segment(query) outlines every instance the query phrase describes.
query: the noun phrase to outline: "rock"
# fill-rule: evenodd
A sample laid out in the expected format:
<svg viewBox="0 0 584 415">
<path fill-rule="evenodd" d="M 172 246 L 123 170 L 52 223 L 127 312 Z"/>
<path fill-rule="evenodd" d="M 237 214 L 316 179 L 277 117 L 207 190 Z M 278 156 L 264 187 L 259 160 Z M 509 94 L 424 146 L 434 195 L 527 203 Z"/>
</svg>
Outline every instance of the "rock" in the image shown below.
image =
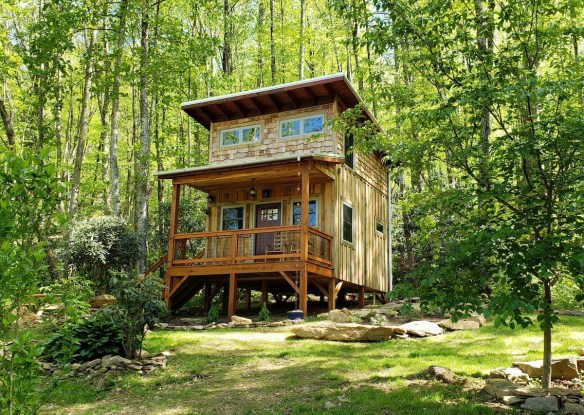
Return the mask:
<svg viewBox="0 0 584 415">
<path fill-rule="evenodd" d="M 580 356 L 584 356 L 584 347 L 581 347 L 583 348 L 579 348 L 577 351 L 577 354 Z"/>
<path fill-rule="evenodd" d="M 242 317 L 235 315 L 234 314 L 231 318 L 231 322 L 235 323 L 237 325 L 244 325 L 251 324 L 252 322 L 252 320 L 248 318 Z"/>
<path fill-rule="evenodd" d="M 468 317 L 467 316 L 466 320 L 470 320 L 478 322 L 481 327 L 487 323 L 485 316 L 483 314 L 473 313 Z"/>
<path fill-rule="evenodd" d="M 566 358 L 556 359 L 552 360 L 552 379 L 574 379 L 579 377 L 577 361 L 576 357 L 570 357 Z M 530 376 L 537 378 L 543 376 L 543 361 L 532 361 L 530 362 L 516 362 L 512 364 L 519 368 Z"/>
<path fill-rule="evenodd" d="M 358 310 L 353 310 L 351 311 L 351 315 L 356 316 L 363 319 L 366 318 L 374 316 L 376 314 L 373 310 L 367 309 L 356 309 Z"/>
<path fill-rule="evenodd" d="M 437 335 L 441 334 L 445 331 L 435 323 L 427 321 L 414 321 L 398 326 L 398 327 L 407 331 L 407 334 L 411 334 L 415 335 L 419 337 L 423 337 Z"/>
<path fill-rule="evenodd" d="M 400 303 L 388 302 L 380 307 L 377 312 L 381 314 L 391 315 L 395 315 L 395 313 L 400 313 L 402 308 L 405 303 Z M 417 313 L 421 313 L 420 303 L 410 303 L 413 312 Z"/>
<path fill-rule="evenodd" d="M 327 400 L 324 405 L 326 410 L 332 409 L 338 406 L 336 404 L 332 402 Z"/>
<path fill-rule="evenodd" d="M 490 371 L 490 378 L 497 378 L 506 379 L 516 384 L 521 384 L 525 385 L 529 382 L 530 378 L 529 376 L 517 367 L 510 368 L 504 368 L 494 369 Z"/>
<path fill-rule="evenodd" d="M 216 325 L 216 323 L 214 322 L 207 324 L 203 326 L 202 325 L 202 329 L 205 329 L 203 330 L 214 328 Z"/>
<path fill-rule="evenodd" d="M 475 330 L 481 327 L 480 323 L 476 321 L 468 319 L 462 319 L 454 322 L 449 319 L 445 319 L 437 323 L 439 326 L 448 330 L 456 331 L 469 330 Z"/>
<path fill-rule="evenodd" d="M 392 329 L 394 333 L 394 335 L 407 335 L 407 330 L 398 326 L 387 326 Z"/>
<path fill-rule="evenodd" d="M 101 294 L 103 295 L 96 296 L 89 300 L 89 303 L 92 308 L 96 308 L 98 309 L 107 306 L 115 304 L 116 300 L 116 299 L 113 295 L 107 294 Z"/>
<path fill-rule="evenodd" d="M 485 388 L 486 392 L 493 396 L 500 398 L 507 396 L 516 396 L 516 391 L 519 387 L 515 384 L 506 379 L 493 378 L 489 378 L 486 382 Z"/>
<path fill-rule="evenodd" d="M 576 360 L 578 371 L 584 371 L 584 357 L 577 357 Z"/>
<path fill-rule="evenodd" d="M 169 325 L 167 323 L 161 322 L 156 322 L 154 325 L 155 328 L 160 329 L 166 329 Z"/>
<path fill-rule="evenodd" d="M 285 325 L 286 324 L 282 321 L 279 321 L 277 322 L 268 323 L 270 324 L 267 326 L 272 327 L 281 327 Z"/>
<path fill-rule="evenodd" d="M 339 324 L 331 322 L 324 322 L 319 324 L 303 325 L 292 328 L 292 332 L 297 336 L 303 338 L 323 340 L 344 341 L 387 341 L 393 336 L 393 330 L 388 327 L 371 326 L 351 323 L 343 324 Z"/>
<path fill-rule="evenodd" d="M 564 402 L 564 413 L 567 414 L 584 415 L 584 405 L 573 403 L 566 402 L 565 404 Z"/>
<path fill-rule="evenodd" d="M 143 366 L 142 364 L 130 363 L 132 364 L 127 365 L 126 367 L 131 370 L 136 371 L 141 371 Z"/>
<path fill-rule="evenodd" d="M 507 404 L 508 405 L 513 405 L 520 404 L 525 402 L 526 398 L 522 397 L 514 396 L 504 396 L 502 399 L 503 403 Z"/>
<path fill-rule="evenodd" d="M 432 365 L 427 369 L 427 373 L 431 376 L 440 381 L 447 384 L 459 384 L 464 383 L 464 380 L 457 375 L 453 373 L 450 369 L 440 366 Z"/>
<path fill-rule="evenodd" d="M 36 313 L 32 312 L 28 307 L 24 306 L 19 306 L 16 312 L 19 317 L 18 322 L 19 325 L 25 325 L 23 326 L 31 325 L 39 321 L 39 319 Z"/>
<path fill-rule="evenodd" d="M 559 406 L 557 397 L 553 396 L 545 396 L 543 397 L 537 397 L 527 398 L 524 404 L 521 405 L 521 408 L 537 412 L 559 411 Z"/>
<path fill-rule="evenodd" d="M 338 309 L 333 309 L 335 310 L 331 310 L 328 314 L 328 319 L 336 323 L 346 323 L 350 322 L 351 315 L 349 311 L 345 309 L 340 310 Z"/>
<path fill-rule="evenodd" d="M 317 317 L 320 318 L 328 318 L 329 314 L 328 312 L 324 312 L 326 313 L 321 313 L 317 314 Z"/>
</svg>

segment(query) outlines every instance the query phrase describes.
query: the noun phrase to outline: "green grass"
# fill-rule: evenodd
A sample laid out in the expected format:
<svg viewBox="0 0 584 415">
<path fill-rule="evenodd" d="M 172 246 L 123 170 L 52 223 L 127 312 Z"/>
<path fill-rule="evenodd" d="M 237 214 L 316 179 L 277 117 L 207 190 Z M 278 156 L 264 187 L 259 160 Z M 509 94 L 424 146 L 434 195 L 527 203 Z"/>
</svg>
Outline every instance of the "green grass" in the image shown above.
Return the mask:
<svg viewBox="0 0 584 415">
<path fill-rule="evenodd" d="M 221 330 L 198 332 L 157 332 L 147 335 L 146 348 L 151 352 L 173 350 L 167 369 L 144 376 L 128 374 L 107 381 L 99 387 L 84 379 L 67 380 L 53 393 L 44 409 L 44 414 L 136 414 L 186 415 L 205 414 L 425 414 L 513 414 L 509 409 L 493 403 L 480 390 L 482 379 L 492 368 L 508 366 L 514 361 L 541 359 L 543 347 L 541 332 L 536 328 L 513 331 L 488 325 L 477 331 L 451 333 L 437 337 L 364 344 L 301 340 L 291 337 L 286 328 L 271 330 Z M 584 345 L 584 319 L 564 317 L 554 331 L 554 356 L 573 354 L 575 349 Z M 467 386 L 452 386 L 421 378 L 416 374 L 433 364 L 445 366 L 468 379 Z"/>
</svg>

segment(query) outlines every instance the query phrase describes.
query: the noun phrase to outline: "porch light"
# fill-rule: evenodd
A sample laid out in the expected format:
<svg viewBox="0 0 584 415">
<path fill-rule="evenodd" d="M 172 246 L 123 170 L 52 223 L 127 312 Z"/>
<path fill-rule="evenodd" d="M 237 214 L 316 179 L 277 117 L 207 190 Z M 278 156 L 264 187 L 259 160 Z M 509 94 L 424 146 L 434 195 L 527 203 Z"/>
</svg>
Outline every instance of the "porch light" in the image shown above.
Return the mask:
<svg viewBox="0 0 584 415">
<path fill-rule="evenodd" d="M 255 186 L 255 179 L 256 178 L 252 179 L 252 186 L 250 190 L 249 191 L 249 195 L 253 198 L 255 198 L 257 193 Z"/>
<path fill-rule="evenodd" d="M 262 197 L 263 199 L 267 199 L 271 197 L 271 190 L 269 189 L 264 189 L 262 192 Z"/>
<path fill-rule="evenodd" d="M 215 201 L 215 197 L 209 194 L 207 197 L 207 202 L 210 204 L 214 202 Z"/>
</svg>

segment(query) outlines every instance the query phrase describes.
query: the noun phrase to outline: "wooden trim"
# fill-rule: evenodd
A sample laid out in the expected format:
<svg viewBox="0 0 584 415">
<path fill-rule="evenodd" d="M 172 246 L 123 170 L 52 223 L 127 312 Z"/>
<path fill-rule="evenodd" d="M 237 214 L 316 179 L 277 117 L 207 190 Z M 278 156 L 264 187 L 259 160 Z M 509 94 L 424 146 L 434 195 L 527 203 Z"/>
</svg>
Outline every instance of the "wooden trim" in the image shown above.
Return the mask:
<svg viewBox="0 0 584 415">
<path fill-rule="evenodd" d="M 279 273 L 288 283 L 295 291 L 299 296 L 300 294 L 300 290 L 296 283 L 283 271 L 279 271 Z"/>
<path fill-rule="evenodd" d="M 182 275 L 197 275 L 201 276 L 218 275 L 227 275 L 233 272 L 238 273 L 263 273 L 285 271 L 293 271 L 307 269 L 307 264 L 303 261 L 273 261 L 275 262 L 236 264 L 197 266 L 186 266 L 167 268 L 167 275 L 179 276 Z"/>
<path fill-rule="evenodd" d="M 176 239 L 187 239 L 207 237 L 228 236 L 232 236 L 236 235 L 239 236 L 247 234 L 269 233 L 273 232 L 292 231 L 300 231 L 302 226 L 296 225 L 289 225 L 287 226 L 281 226 L 258 228 L 246 228 L 238 230 L 232 231 L 218 231 L 200 232 L 180 234 L 175 235 Z"/>
</svg>

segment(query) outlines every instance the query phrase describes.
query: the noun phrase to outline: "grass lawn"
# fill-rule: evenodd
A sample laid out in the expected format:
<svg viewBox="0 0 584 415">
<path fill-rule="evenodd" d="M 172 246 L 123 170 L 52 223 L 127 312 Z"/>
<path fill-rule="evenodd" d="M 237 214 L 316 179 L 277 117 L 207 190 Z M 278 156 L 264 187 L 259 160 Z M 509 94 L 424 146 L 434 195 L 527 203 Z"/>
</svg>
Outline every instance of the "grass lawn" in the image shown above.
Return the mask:
<svg viewBox="0 0 584 415">
<path fill-rule="evenodd" d="M 509 366 L 513 361 L 541 359 L 543 347 L 541 332 L 536 328 L 511 330 L 504 328 L 496 329 L 490 324 L 477 331 L 451 333 L 433 338 L 400 340 L 367 344 L 301 340 L 293 338 L 288 328 L 268 329 L 215 330 L 194 332 L 155 332 L 148 335 L 145 346 L 149 352 L 173 351 L 166 369 L 145 376 L 130 374 L 107 380 L 99 386 L 84 379 L 67 380 L 50 396 L 43 410 L 45 414 L 149 414 L 187 415 L 202 414 L 439 414 L 498 414 L 517 413 L 504 406 L 489 402 L 490 398 L 480 391 L 484 377 L 491 368 Z M 576 348 L 584 346 L 584 318 L 562 317 L 562 321 L 554 331 L 554 355 L 559 356 L 573 354 Z M 445 366 L 468 379 L 466 386 L 446 385 L 414 376 L 432 364 Z"/>
</svg>

